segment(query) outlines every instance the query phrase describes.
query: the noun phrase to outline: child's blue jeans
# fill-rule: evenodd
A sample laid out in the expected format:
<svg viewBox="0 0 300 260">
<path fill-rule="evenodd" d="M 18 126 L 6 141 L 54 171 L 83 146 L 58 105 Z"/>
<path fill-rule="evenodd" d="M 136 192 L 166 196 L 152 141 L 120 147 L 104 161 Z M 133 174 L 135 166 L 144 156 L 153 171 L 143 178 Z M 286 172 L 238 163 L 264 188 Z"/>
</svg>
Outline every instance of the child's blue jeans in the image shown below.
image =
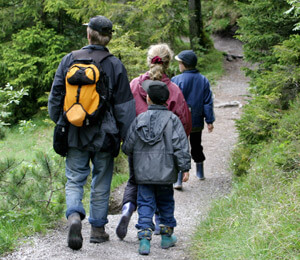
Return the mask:
<svg viewBox="0 0 300 260">
<path fill-rule="evenodd" d="M 159 212 L 159 216 L 160 224 L 170 227 L 176 227 L 176 221 L 174 217 L 174 212 L 175 206 L 173 185 L 162 185 L 146 184 L 144 185 L 138 185 L 137 203 L 138 209 L 138 223 L 136 226 L 137 229 L 145 229 L 150 228 L 153 230 L 156 228 L 152 220 L 154 215 L 157 207 Z"/>
</svg>

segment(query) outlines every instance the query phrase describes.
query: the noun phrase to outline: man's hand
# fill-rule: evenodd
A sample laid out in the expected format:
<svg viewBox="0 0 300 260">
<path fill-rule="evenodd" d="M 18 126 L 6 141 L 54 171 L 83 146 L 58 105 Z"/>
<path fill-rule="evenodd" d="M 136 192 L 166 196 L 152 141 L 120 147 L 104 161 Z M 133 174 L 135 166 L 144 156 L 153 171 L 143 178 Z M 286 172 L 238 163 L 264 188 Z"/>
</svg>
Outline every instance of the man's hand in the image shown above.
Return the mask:
<svg viewBox="0 0 300 260">
<path fill-rule="evenodd" d="M 189 172 L 184 172 L 183 175 L 183 179 L 182 180 L 183 182 L 187 182 L 189 178 Z"/>
<path fill-rule="evenodd" d="M 212 132 L 214 128 L 213 124 L 207 124 L 208 132 L 211 133 Z"/>
</svg>

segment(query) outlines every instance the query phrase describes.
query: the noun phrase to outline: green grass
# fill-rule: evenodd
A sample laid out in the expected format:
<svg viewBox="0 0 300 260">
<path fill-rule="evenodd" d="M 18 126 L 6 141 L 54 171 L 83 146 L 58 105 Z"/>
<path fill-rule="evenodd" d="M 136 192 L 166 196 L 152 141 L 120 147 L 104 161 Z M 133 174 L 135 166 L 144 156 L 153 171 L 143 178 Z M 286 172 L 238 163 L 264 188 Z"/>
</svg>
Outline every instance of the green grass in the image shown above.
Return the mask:
<svg viewBox="0 0 300 260">
<path fill-rule="evenodd" d="M 26 215 L 22 214 L 17 214 L 15 212 L 2 216 L 0 220 L 0 255 L 1 255 L 14 249 L 21 240 L 18 239 L 31 235 L 37 232 L 44 233 L 50 228 L 54 227 L 54 223 L 53 219 L 46 218 L 46 216 L 42 216 L 37 214 Z"/>
<path fill-rule="evenodd" d="M 15 171 L 10 171 L 9 175 L 19 173 L 24 166 L 36 165 L 38 163 L 36 155 L 39 151 L 47 154 L 54 165 L 57 159 L 59 162 L 62 158 L 54 152 L 52 146 L 52 138 L 54 125 L 49 120 L 42 116 L 39 116 L 24 124 L 23 127 L 16 126 L 6 132 L 5 138 L 0 141 L 0 161 L 3 162 L 7 158 L 13 158 L 20 163 Z M 22 238 L 29 236 L 37 232 L 45 233 L 50 228 L 54 227 L 57 222 L 64 217 L 64 211 L 59 214 L 53 213 L 45 216 L 45 211 L 41 211 L 32 205 L 20 210 L 18 207 L 7 211 L 6 194 L 0 193 L 0 219 L 0 256 L 14 249 Z M 112 191 L 123 183 L 128 180 L 128 168 L 127 157 L 121 153 L 115 160 L 115 165 L 113 178 L 111 188 Z M 88 182 L 85 186 L 85 194 L 83 202 L 88 213 L 89 205 L 89 197 L 90 187 L 89 187 L 91 176 L 89 176 Z M 0 175 L 0 189 L 3 184 L 3 180 Z M 57 202 L 59 207 L 64 202 Z M 64 198 L 64 189 L 61 192 Z M 64 169 L 61 173 L 64 175 Z"/>
<path fill-rule="evenodd" d="M 17 125 L 11 129 L 6 131 L 6 137 L 0 141 L 0 157 L 1 159 L 9 157 L 14 158 L 18 160 L 31 161 L 34 159 L 36 152 L 40 151 L 49 152 L 53 152 L 52 145 L 52 139 L 53 129 L 54 125 L 48 125 L 40 118 L 33 121 L 36 126 L 33 126 L 25 131 L 24 134 L 21 134 Z"/>
<path fill-rule="evenodd" d="M 299 180 L 299 176 L 294 182 L 273 186 L 264 186 L 256 191 L 255 186 L 258 180 L 253 181 L 251 176 L 248 180 L 240 184 L 235 187 L 232 195 L 215 203 L 210 212 L 208 219 L 200 225 L 194 238 L 193 249 L 194 259 L 298 259 L 300 246 L 299 239 L 300 224 L 299 213 L 299 195 L 300 191 Z"/>
<path fill-rule="evenodd" d="M 300 118 L 299 113 L 300 101 L 288 112 L 282 118 L 278 129 L 274 130 L 271 141 L 267 143 L 252 157 L 247 175 L 234 178 L 234 184 L 231 194 L 224 198 L 214 202 L 207 219 L 200 224 L 193 239 L 192 252 L 193 259 L 300 259 L 300 147 L 299 142 Z"/>
</svg>

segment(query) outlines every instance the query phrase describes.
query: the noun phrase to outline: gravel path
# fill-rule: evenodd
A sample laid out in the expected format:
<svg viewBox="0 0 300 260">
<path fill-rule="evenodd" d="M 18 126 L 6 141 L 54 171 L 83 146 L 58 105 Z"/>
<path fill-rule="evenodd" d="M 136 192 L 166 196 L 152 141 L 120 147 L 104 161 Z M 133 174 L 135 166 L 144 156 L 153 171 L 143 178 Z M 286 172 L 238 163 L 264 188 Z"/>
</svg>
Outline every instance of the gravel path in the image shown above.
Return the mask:
<svg viewBox="0 0 300 260">
<path fill-rule="evenodd" d="M 90 259 L 120 260 L 139 259 L 171 259 L 175 260 L 184 259 L 191 259 L 188 253 L 188 249 L 196 225 L 205 218 L 212 201 L 229 193 L 231 188 L 231 174 L 228 168 L 230 154 L 237 139 L 237 135 L 234 125 L 234 120 L 240 117 L 240 108 L 245 102 L 247 80 L 239 68 L 246 65 L 241 58 L 237 58 L 230 61 L 225 60 L 226 73 L 213 87 L 215 98 L 215 109 L 216 119 L 214 131 L 209 134 L 206 128 L 203 132 L 203 143 L 206 160 L 204 166 L 206 181 L 199 181 L 195 176 L 195 168 L 193 163 L 189 182 L 184 184 L 182 191 L 175 191 L 175 200 L 176 204 L 175 215 L 178 225 L 175 229 L 175 235 L 179 238 L 176 246 L 167 250 L 160 249 L 160 236 L 153 236 L 151 244 L 151 251 L 149 256 L 139 256 L 138 249 L 137 231 L 134 226 L 137 221 L 137 212 L 133 215 L 126 238 L 122 242 L 116 237 L 115 230 L 121 215 L 109 215 L 109 222 L 106 226 L 106 230 L 110 235 L 110 241 L 102 244 L 89 244 L 90 226 L 87 221 L 83 221 L 83 234 L 84 240 L 82 250 L 74 251 L 67 247 L 66 239 L 67 229 L 65 220 L 57 229 L 45 235 L 38 235 L 27 239 L 15 252 L 2 258 L 8 260 L 27 259 L 42 260 L 57 259 L 61 260 Z M 229 54 L 242 56 L 242 47 L 240 42 L 232 39 L 214 37 L 215 47 Z M 123 192 L 122 188 L 115 193 L 116 197 L 121 197 Z"/>
</svg>

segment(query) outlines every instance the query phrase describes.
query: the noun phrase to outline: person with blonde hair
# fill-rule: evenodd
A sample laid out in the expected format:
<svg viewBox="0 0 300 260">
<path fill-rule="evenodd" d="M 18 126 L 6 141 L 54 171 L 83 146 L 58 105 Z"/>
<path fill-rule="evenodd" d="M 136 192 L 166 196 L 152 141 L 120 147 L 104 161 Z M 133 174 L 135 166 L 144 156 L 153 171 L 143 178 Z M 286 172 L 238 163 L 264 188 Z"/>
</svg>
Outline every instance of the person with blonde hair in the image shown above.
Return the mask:
<svg viewBox="0 0 300 260">
<path fill-rule="evenodd" d="M 148 110 L 148 106 L 146 98 L 148 93 L 143 89 L 142 84 L 145 80 L 152 80 L 161 81 L 166 84 L 169 91 L 169 97 L 166 102 L 168 110 L 172 111 L 176 115 L 178 116 L 183 126 L 187 136 L 190 134 L 192 126 L 191 114 L 189 110 L 188 106 L 180 89 L 176 84 L 172 83 L 166 73 L 174 54 L 166 42 L 149 46 L 147 57 L 147 62 L 149 69 L 147 72 L 134 79 L 130 83 L 130 87 L 136 103 L 136 116 Z M 126 235 L 129 222 L 131 217 L 137 206 L 137 186 L 134 175 L 132 155 L 128 157 L 129 165 L 129 179 L 125 188 L 122 205 L 123 205 L 121 218 L 118 224 L 116 231 L 117 236 L 122 240 Z M 156 222 L 157 224 L 155 228 L 158 233 L 159 231 L 158 222 L 159 224 L 159 216 L 156 214 Z"/>
</svg>

